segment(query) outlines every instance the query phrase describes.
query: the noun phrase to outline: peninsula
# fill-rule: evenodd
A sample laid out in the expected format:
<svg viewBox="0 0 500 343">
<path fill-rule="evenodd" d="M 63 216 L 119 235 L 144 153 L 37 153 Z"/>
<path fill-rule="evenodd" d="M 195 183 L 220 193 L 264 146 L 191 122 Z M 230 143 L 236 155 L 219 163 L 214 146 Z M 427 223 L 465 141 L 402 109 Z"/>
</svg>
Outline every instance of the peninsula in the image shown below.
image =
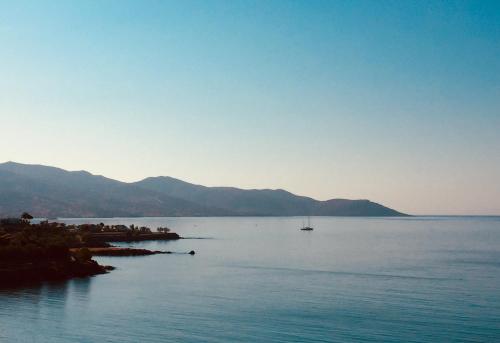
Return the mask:
<svg viewBox="0 0 500 343">
<path fill-rule="evenodd" d="M 33 217 L 26 212 L 19 218 L 10 218 L 0 219 L 0 284 L 16 284 L 20 283 L 67 279 L 75 277 L 85 277 L 105 273 L 114 268 L 110 266 L 102 266 L 92 259 L 92 255 L 107 256 L 132 256 L 171 253 L 167 251 L 153 251 L 141 249 L 114 247 L 108 242 L 128 242 L 150 240 L 173 240 L 180 239 L 179 235 L 172 232 L 167 228 L 158 228 L 156 233 L 145 227 L 96 224 L 68 225 L 63 223 L 43 221 L 35 224 L 31 223 Z"/>
</svg>

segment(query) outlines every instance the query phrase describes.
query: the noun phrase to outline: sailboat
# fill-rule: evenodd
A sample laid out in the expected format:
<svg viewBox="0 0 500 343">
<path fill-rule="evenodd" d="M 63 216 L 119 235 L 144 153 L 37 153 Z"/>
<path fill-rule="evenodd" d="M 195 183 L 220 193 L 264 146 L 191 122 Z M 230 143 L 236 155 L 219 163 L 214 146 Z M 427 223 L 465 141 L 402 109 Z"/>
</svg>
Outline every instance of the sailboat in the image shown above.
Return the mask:
<svg viewBox="0 0 500 343">
<path fill-rule="evenodd" d="M 310 216 L 308 216 L 307 224 L 306 226 L 302 225 L 304 226 L 299 230 L 306 231 L 312 231 L 313 229 L 313 227 L 311 227 L 310 220 Z"/>
</svg>

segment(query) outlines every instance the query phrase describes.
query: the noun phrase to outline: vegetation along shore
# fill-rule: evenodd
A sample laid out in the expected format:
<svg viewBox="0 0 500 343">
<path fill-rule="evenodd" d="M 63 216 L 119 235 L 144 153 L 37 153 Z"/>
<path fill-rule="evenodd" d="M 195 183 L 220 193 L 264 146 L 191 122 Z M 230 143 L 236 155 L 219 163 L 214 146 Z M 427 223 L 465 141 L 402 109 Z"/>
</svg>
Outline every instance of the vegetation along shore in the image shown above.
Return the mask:
<svg viewBox="0 0 500 343">
<path fill-rule="evenodd" d="M 150 228 L 133 226 L 94 224 L 68 225 L 64 223 L 44 221 L 37 223 L 32 223 L 33 216 L 24 212 L 20 218 L 8 218 L 0 219 L 0 285 L 53 280 L 60 280 L 78 277 L 86 277 L 106 273 L 114 267 L 101 265 L 91 258 L 97 256 L 137 256 L 157 254 L 168 254 L 168 251 L 152 251 L 145 249 L 124 248 L 111 246 L 109 242 L 129 242 L 151 240 L 176 240 L 182 237 L 166 228 L 159 228 L 154 233 Z"/>
</svg>

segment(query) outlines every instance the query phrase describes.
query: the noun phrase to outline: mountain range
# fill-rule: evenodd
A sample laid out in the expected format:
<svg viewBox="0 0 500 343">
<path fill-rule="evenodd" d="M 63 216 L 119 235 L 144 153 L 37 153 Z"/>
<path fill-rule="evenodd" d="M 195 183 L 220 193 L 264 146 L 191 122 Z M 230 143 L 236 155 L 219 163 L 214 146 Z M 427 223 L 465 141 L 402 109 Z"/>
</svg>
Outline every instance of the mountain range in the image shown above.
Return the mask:
<svg viewBox="0 0 500 343">
<path fill-rule="evenodd" d="M 150 177 L 137 182 L 127 183 L 82 171 L 68 171 L 54 167 L 7 162 L 0 164 L 0 217 L 16 216 L 25 211 L 37 217 L 101 217 L 186 216 L 304 216 L 308 215 L 325 216 L 405 216 L 405 214 L 368 200 L 333 199 L 324 201 L 319 201 L 308 197 L 296 195 L 284 190 L 260 189 L 248 190 L 230 187 L 209 187 L 193 184 L 169 177 Z"/>
</svg>

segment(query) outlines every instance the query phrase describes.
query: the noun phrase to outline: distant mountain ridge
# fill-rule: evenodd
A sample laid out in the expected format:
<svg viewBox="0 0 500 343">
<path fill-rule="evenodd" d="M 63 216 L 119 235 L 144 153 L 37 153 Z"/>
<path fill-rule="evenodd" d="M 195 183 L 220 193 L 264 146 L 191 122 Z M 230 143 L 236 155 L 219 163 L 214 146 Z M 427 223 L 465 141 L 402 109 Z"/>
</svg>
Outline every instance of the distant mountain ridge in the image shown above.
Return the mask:
<svg viewBox="0 0 500 343">
<path fill-rule="evenodd" d="M 169 177 L 152 177 L 133 183 L 127 183 L 91 174 L 85 171 L 68 171 L 53 167 L 8 162 L 0 164 L 0 217 L 18 215 L 25 210 L 38 217 L 128 217 L 151 216 L 297 216 L 310 215 L 333 216 L 404 216 L 405 214 L 368 200 L 358 200 L 336 199 L 320 201 L 307 197 L 296 195 L 281 189 L 246 190 L 230 187 L 209 187 L 193 184 Z"/>
</svg>

